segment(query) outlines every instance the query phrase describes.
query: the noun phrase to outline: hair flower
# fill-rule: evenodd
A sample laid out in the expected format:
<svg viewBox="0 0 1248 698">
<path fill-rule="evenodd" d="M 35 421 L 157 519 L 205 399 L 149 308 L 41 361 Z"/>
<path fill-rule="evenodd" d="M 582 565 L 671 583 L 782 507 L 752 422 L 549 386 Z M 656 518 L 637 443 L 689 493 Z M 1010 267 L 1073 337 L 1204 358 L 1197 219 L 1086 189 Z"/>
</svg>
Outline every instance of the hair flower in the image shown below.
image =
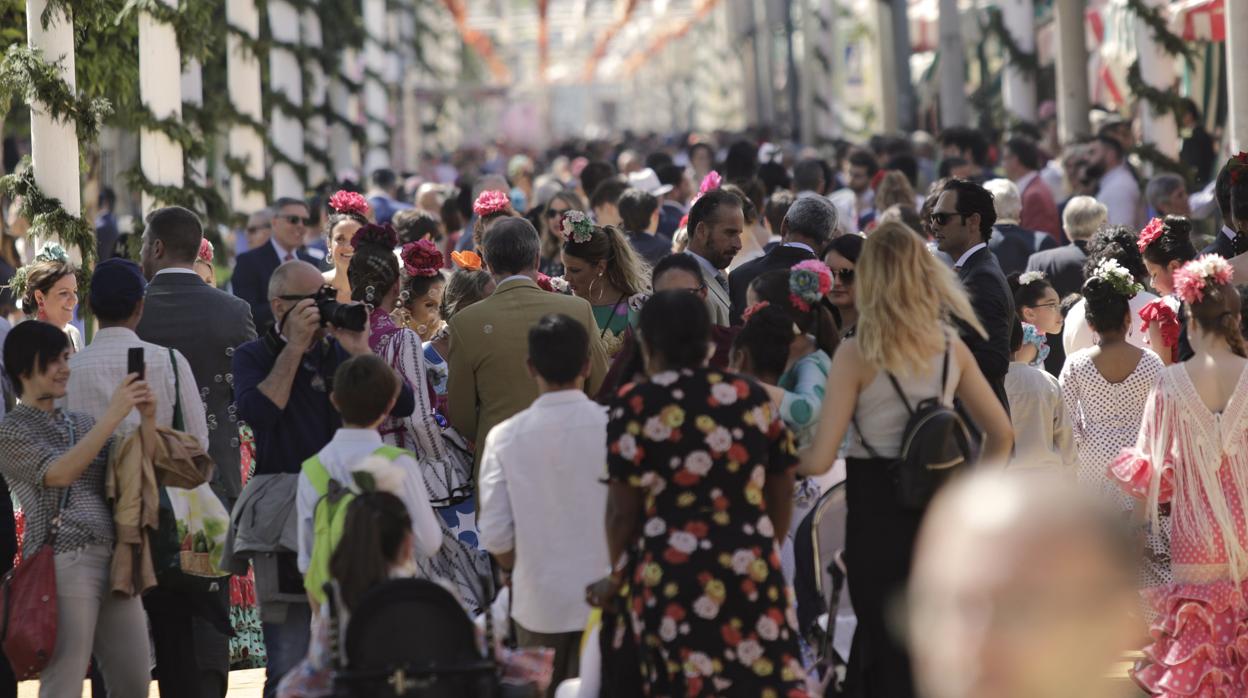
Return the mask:
<svg viewBox="0 0 1248 698">
<path fill-rule="evenodd" d="M 443 257 L 435 243 L 426 239 L 421 239 L 404 245 L 400 254 L 404 271 L 409 277 L 430 277 L 439 275 L 443 262 Z"/>
<path fill-rule="evenodd" d="M 1233 270 L 1225 259 L 1217 255 L 1203 255 L 1185 264 L 1173 274 L 1175 292 L 1181 300 L 1190 305 L 1203 300 L 1205 291 L 1211 283 L 1218 286 L 1229 284 L 1233 276 Z"/>
<path fill-rule="evenodd" d="M 214 249 L 212 243 L 205 238 L 202 238 L 197 255 L 197 259 L 210 264 L 213 262 L 214 254 Z"/>
<path fill-rule="evenodd" d="M 506 193 L 499 191 L 484 191 L 478 197 L 474 203 L 473 208 L 474 213 L 479 217 L 484 217 L 491 214 L 508 211 L 511 206 L 510 198 Z"/>
<path fill-rule="evenodd" d="M 769 307 L 769 302 L 765 301 L 760 301 L 749 306 L 742 312 L 742 319 L 743 323 L 748 322 L 753 315 L 764 308 Z"/>
<path fill-rule="evenodd" d="M 390 224 L 380 225 L 370 223 L 361 227 L 352 237 L 350 244 L 351 248 L 358 249 L 364 243 L 376 244 L 392 249 L 398 245 L 398 235 Z"/>
<path fill-rule="evenodd" d="M 1241 151 L 1228 160 L 1225 166 L 1229 173 L 1230 179 L 1233 184 L 1238 184 L 1244 173 L 1248 168 L 1248 152 Z"/>
<path fill-rule="evenodd" d="M 1035 270 L 1023 272 L 1018 278 L 1018 281 L 1021 286 L 1025 286 L 1038 281 L 1042 281 L 1046 279 L 1046 274 L 1042 271 Z"/>
<path fill-rule="evenodd" d="M 455 265 L 462 269 L 470 271 L 477 271 L 481 270 L 483 266 L 483 262 L 480 256 L 473 251 L 469 250 L 465 251 L 451 251 L 451 258 Z"/>
<path fill-rule="evenodd" d="M 721 188 L 722 183 L 722 179 L 718 172 L 711 170 L 704 178 L 700 184 L 699 194 L 703 194 Z"/>
<path fill-rule="evenodd" d="M 332 195 L 329 200 L 329 205 L 331 209 L 340 214 L 355 214 L 367 218 L 370 212 L 370 208 L 364 196 L 358 193 L 345 190 L 339 190 Z"/>
<path fill-rule="evenodd" d="M 1114 291 L 1128 298 L 1132 298 L 1138 293 L 1143 290 L 1143 286 L 1137 282 L 1130 272 L 1115 259 L 1107 259 L 1100 262 L 1093 272 L 1093 276 L 1109 284 Z"/>
<path fill-rule="evenodd" d="M 1153 218 L 1144 229 L 1140 232 L 1137 242 L 1138 249 L 1142 253 L 1157 239 L 1166 231 L 1166 226 L 1164 220 L 1160 218 Z"/>
<path fill-rule="evenodd" d="M 559 223 L 559 232 L 566 242 L 579 243 L 588 242 L 592 237 L 594 226 L 585 213 L 577 210 L 568 210 L 562 217 Z"/>
<path fill-rule="evenodd" d="M 53 242 L 47 242 L 36 255 L 33 261 L 38 262 L 54 261 L 58 262 L 69 263 L 70 259 L 68 254 L 60 244 Z"/>
<path fill-rule="evenodd" d="M 790 300 L 794 307 L 804 312 L 809 312 L 812 304 L 817 302 L 832 289 L 832 275 L 830 269 L 823 263 L 817 260 L 806 260 L 792 267 L 789 278 Z"/>
</svg>

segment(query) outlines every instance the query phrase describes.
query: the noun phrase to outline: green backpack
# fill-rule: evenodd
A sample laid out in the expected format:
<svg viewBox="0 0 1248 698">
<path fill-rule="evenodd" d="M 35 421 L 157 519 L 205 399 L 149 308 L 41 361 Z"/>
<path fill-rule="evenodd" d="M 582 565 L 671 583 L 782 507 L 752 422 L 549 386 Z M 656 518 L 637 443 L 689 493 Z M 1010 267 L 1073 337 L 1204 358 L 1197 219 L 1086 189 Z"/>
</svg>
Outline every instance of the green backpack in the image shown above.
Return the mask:
<svg viewBox="0 0 1248 698">
<path fill-rule="evenodd" d="M 318 455 L 305 460 L 302 466 L 302 472 L 309 480 L 319 497 L 314 511 L 314 536 L 312 553 L 304 581 L 305 589 L 318 604 L 325 601 L 324 585 L 330 581 L 330 559 L 342 536 L 347 510 L 356 493 L 331 477 Z M 384 457 L 392 461 L 403 455 L 412 455 L 409 451 L 393 446 L 383 445 L 374 451 L 372 455 Z"/>
</svg>

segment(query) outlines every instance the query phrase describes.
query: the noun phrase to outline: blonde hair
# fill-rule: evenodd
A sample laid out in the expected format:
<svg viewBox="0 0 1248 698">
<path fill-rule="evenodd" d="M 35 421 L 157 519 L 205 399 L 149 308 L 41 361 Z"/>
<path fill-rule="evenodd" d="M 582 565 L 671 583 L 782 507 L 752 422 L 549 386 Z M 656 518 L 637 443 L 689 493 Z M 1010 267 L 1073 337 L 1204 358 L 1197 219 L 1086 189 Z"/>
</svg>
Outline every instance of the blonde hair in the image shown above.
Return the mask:
<svg viewBox="0 0 1248 698">
<path fill-rule="evenodd" d="M 903 205 L 914 206 L 916 201 L 916 195 L 909 181 L 902 172 L 895 170 L 890 170 L 883 175 L 876 189 L 875 208 L 882 211 L 893 205 Z"/>
<path fill-rule="evenodd" d="M 620 292 L 629 296 L 650 291 L 650 267 L 634 250 L 631 244 L 621 231 L 615 226 L 594 226 L 591 236 L 583 242 L 569 240 L 564 242 L 563 251 L 567 254 L 582 260 L 592 265 L 606 260 L 606 280 Z"/>
<path fill-rule="evenodd" d="M 859 314 L 856 337 L 861 353 L 872 366 L 900 376 L 912 375 L 924 369 L 933 355 L 942 352 L 945 344 L 944 321 L 950 316 L 963 320 L 982 336 L 988 336 L 976 316 L 968 298 L 953 272 L 930 253 L 921 237 L 903 223 L 888 221 L 881 224 L 867 237 L 857 264 L 857 303 Z"/>
</svg>

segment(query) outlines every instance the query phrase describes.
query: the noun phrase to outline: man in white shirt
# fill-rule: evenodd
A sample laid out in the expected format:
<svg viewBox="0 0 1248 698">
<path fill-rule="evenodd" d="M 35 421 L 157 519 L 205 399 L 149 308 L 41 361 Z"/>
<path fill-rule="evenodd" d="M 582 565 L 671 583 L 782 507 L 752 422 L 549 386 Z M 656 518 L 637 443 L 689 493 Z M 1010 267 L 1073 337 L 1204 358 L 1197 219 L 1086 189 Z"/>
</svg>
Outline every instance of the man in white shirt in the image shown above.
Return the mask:
<svg viewBox="0 0 1248 698">
<path fill-rule="evenodd" d="M 480 480 L 481 503 L 478 524 L 482 546 L 493 555 L 503 569 L 512 571 L 512 614 L 520 647 L 552 646 L 556 652 L 549 696 L 563 679 L 578 676 L 580 638 L 590 610 L 583 591 L 609 567 L 603 524 L 607 492 L 600 480 L 606 470 L 606 409 L 590 400 L 582 390 L 589 373 L 589 335 L 584 326 L 566 315 L 547 314 L 530 330 L 528 367 L 541 392 L 532 406 L 495 426 L 485 441 Z"/>
<path fill-rule="evenodd" d="M 1095 198 L 1108 208 L 1108 224 L 1113 225 L 1123 225 L 1137 231 L 1142 225 L 1143 212 L 1139 185 L 1127 166 L 1123 146 L 1118 140 L 1107 136 L 1099 136 L 1091 145 L 1091 154 L 1093 161 L 1103 171 Z"/>
</svg>

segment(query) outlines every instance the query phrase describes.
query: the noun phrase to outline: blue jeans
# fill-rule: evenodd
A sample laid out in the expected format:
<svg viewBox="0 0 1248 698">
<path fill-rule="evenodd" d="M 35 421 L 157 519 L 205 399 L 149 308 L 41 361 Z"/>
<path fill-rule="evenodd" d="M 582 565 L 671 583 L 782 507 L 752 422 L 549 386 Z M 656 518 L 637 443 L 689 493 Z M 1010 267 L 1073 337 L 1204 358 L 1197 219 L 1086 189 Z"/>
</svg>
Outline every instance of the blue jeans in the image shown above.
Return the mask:
<svg viewBox="0 0 1248 698">
<path fill-rule="evenodd" d="M 310 638 L 311 609 L 308 604 L 291 603 L 288 607 L 286 621 L 282 623 L 262 622 L 262 629 L 267 657 L 266 679 L 263 694 L 264 698 L 274 698 L 279 684 L 284 675 L 292 669 L 307 656 Z"/>
</svg>

